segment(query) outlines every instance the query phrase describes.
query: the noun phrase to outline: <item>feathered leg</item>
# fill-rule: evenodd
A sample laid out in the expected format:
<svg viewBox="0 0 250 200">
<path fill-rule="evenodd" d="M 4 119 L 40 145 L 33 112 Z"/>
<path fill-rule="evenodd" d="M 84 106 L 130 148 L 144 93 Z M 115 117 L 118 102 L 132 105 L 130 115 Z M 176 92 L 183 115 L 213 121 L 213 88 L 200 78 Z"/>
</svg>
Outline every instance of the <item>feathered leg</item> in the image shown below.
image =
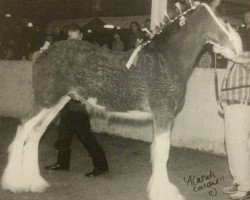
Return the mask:
<svg viewBox="0 0 250 200">
<path fill-rule="evenodd" d="M 170 143 L 170 133 L 172 122 L 162 128 L 160 128 L 162 124 L 157 121 L 155 121 L 154 124 L 154 139 L 151 148 L 152 175 L 151 176 L 148 186 L 148 191 L 149 199 L 152 200 L 184 200 L 184 198 L 179 192 L 177 188 L 170 182 L 167 171 L 167 162 L 169 157 Z M 157 117 L 155 120 L 158 120 Z"/>
<path fill-rule="evenodd" d="M 1 184 L 3 189 L 9 190 L 15 193 L 18 192 L 23 192 L 23 188 L 24 186 L 22 168 L 23 147 L 26 139 L 27 139 L 29 132 L 30 129 L 34 127 L 41 118 L 45 115 L 47 110 L 42 110 L 44 111 L 39 112 L 36 116 L 27 121 L 25 124 L 17 126 L 17 130 L 16 135 L 9 147 L 8 150 L 9 156 L 8 154 L 8 159 L 7 166 L 6 166 L 2 177 Z"/>
<path fill-rule="evenodd" d="M 43 133 L 46 129 L 49 124 L 59 112 L 71 98 L 68 96 L 64 96 L 55 106 L 49 109 L 44 109 L 35 116 L 22 125 L 18 126 L 16 135 L 8 150 L 9 154 L 8 162 L 3 174 L 2 179 L 2 188 L 14 192 L 25 192 L 23 191 L 41 192 L 47 188 L 49 184 L 41 177 L 38 164 L 38 147 L 39 141 Z"/>
<path fill-rule="evenodd" d="M 41 176 L 39 168 L 38 153 L 38 148 L 40 139 L 50 123 L 58 114 L 63 107 L 70 101 L 71 97 L 67 96 L 65 96 L 61 98 L 61 99 L 56 105 L 49 109 L 39 122 L 36 124 L 30 132 L 28 137 L 24 146 L 23 157 L 23 175 L 25 184 L 25 188 L 24 188 L 27 193 L 29 191 L 34 192 L 43 192 L 49 185 L 45 179 Z"/>
</svg>

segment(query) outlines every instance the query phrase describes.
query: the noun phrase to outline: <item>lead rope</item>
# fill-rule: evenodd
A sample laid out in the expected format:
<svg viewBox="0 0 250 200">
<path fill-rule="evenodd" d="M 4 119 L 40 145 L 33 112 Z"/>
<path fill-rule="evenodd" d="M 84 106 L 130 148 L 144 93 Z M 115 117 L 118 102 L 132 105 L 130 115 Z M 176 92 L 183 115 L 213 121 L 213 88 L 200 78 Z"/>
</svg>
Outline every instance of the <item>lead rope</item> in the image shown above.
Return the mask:
<svg viewBox="0 0 250 200">
<path fill-rule="evenodd" d="M 218 80 L 217 65 L 217 55 L 215 52 L 214 57 L 214 76 L 215 90 L 215 94 L 217 103 L 220 107 L 223 111 L 223 109 L 222 104 L 219 93 Z"/>
<path fill-rule="evenodd" d="M 214 79 L 215 89 L 215 93 L 217 104 L 218 104 L 220 108 L 218 112 L 220 114 L 224 114 L 222 104 L 219 93 L 218 79 L 217 66 L 217 55 L 218 54 L 214 53 Z M 220 168 L 220 164 L 217 158 L 213 157 L 213 161 L 218 164 L 219 167 L 217 168 L 220 169 L 223 173 L 224 171 L 224 170 L 221 166 Z M 216 174 L 216 176 L 218 176 L 224 179 L 224 173 L 222 174 Z"/>
</svg>

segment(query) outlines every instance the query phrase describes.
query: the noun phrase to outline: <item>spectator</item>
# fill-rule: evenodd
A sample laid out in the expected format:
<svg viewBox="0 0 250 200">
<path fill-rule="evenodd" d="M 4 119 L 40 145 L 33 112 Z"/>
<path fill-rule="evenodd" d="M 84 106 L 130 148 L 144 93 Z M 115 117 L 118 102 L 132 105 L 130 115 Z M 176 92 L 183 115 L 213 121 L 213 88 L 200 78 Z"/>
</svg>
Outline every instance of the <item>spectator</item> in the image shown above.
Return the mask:
<svg viewBox="0 0 250 200">
<path fill-rule="evenodd" d="M 46 37 L 46 39 L 43 46 L 41 47 L 39 51 L 34 52 L 32 60 L 36 60 L 41 54 L 41 53 L 49 48 L 54 41 L 54 36 L 50 34 L 49 33 Z"/>
<path fill-rule="evenodd" d="M 244 25 L 239 28 L 239 33 L 242 39 L 243 43 L 243 47 L 244 51 L 250 51 L 250 11 L 247 11 L 244 16 L 244 23 L 245 21 Z"/>
<path fill-rule="evenodd" d="M 5 55 L 6 52 L 4 51 L 6 50 L 4 44 L 4 40 L 3 42 L 4 38 L 3 40 L 3 35 L 0 31 L 0 59 L 4 59 Z"/>
<path fill-rule="evenodd" d="M 68 31 L 68 25 L 64 25 L 66 26 L 63 26 L 62 31 L 60 31 L 60 40 L 66 40 L 68 35 L 67 33 Z"/>
<path fill-rule="evenodd" d="M 54 41 L 54 36 L 50 34 L 49 33 L 46 37 L 46 39 L 43 46 L 40 48 L 42 51 L 48 49 Z"/>
<path fill-rule="evenodd" d="M 139 23 L 135 21 L 133 21 L 132 23 L 131 21 L 130 27 L 131 33 L 129 37 L 128 46 L 128 50 L 136 48 L 136 47 L 140 41 L 145 39 L 145 36 L 140 27 Z"/>
<path fill-rule="evenodd" d="M 114 40 L 112 44 L 112 50 L 115 51 L 124 51 L 124 44 L 122 40 L 121 41 L 121 37 L 119 33 L 118 32 L 114 34 Z"/>
<path fill-rule="evenodd" d="M 76 24 L 70 24 L 68 28 L 68 32 L 67 30 L 68 35 L 68 39 L 72 40 L 73 39 L 78 40 L 82 40 L 82 34 L 80 30 L 80 27 Z"/>
<path fill-rule="evenodd" d="M 6 45 L 4 60 L 15 60 L 15 54 L 14 56 L 15 48 L 15 44 L 13 39 L 10 39 L 8 42 L 7 47 Z"/>
<path fill-rule="evenodd" d="M 60 41 L 61 40 L 60 29 L 59 27 L 54 27 L 53 32 L 54 40 L 56 41 Z"/>
</svg>

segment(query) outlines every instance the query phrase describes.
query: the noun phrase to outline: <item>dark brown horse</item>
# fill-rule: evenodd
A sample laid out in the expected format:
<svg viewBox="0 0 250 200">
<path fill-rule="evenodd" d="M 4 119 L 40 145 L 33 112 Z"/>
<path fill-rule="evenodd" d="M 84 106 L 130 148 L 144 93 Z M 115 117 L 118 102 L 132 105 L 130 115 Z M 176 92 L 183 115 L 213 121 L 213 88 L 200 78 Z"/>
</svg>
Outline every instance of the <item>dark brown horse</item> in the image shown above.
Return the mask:
<svg viewBox="0 0 250 200">
<path fill-rule="evenodd" d="M 72 98 L 86 104 L 90 105 L 94 108 L 98 107 L 106 111 L 118 111 L 139 110 L 152 113 L 154 124 L 154 138 L 151 151 L 152 165 L 152 175 L 148 187 L 149 200 L 184 200 L 176 187 L 169 181 L 166 166 L 169 154 L 170 142 L 169 137 L 172 124 L 176 113 L 181 109 L 185 94 L 187 82 L 200 51 L 207 41 L 211 41 L 223 45 L 233 44 L 228 31 L 207 5 L 203 4 L 185 13 L 185 26 L 180 26 L 178 19 L 166 26 L 139 52 L 137 65 L 128 70 L 125 66 L 131 52 L 127 53 L 115 54 L 107 50 L 99 49 L 87 42 L 71 41 L 64 41 L 57 43 L 45 52 L 34 64 L 33 85 L 36 103 L 33 113 L 18 126 L 16 136 L 9 148 L 9 159 L 2 178 L 2 187 L 13 192 L 42 192 L 49 185 L 40 174 L 38 162 L 38 147 L 40 138 L 49 124 L 61 110 Z"/>
</svg>

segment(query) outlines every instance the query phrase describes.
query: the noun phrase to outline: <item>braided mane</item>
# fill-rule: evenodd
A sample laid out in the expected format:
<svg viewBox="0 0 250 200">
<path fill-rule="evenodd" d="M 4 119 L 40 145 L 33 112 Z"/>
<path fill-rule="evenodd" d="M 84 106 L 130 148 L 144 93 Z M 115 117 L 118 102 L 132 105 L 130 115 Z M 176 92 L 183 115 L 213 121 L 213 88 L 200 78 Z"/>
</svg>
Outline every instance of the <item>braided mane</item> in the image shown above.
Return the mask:
<svg viewBox="0 0 250 200">
<path fill-rule="evenodd" d="M 156 26 L 154 34 L 152 34 L 149 40 L 143 41 L 142 42 L 134 51 L 130 58 L 129 59 L 126 65 L 127 68 L 130 68 L 133 63 L 134 65 L 134 61 L 137 56 L 138 52 L 149 44 L 153 41 L 157 41 L 158 36 L 164 35 L 161 33 L 165 33 L 166 30 L 169 30 L 169 26 L 176 23 L 178 19 L 180 21 L 179 24 L 181 26 L 185 25 L 185 20 L 186 20 L 185 16 L 189 13 L 197 8 L 197 5 L 190 4 L 188 5 L 192 5 L 185 11 L 179 10 L 179 15 L 173 18 L 169 18 L 171 17 L 165 15 L 164 18 L 164 24 L 160 23 L 160 26 Z"/>
<path fill-rule="evenodd" d="M 161 23 L 159 27 L 158 25 L 155 29 L 156 30 L 154 34 L 152 34 L 151 38 L 148 40 L 143 42 L 141 45 L 142 48 L 146 46 L 157 38 L 159 38 L 156 36 L 161 36 L 163 32 L 164 34 L 165 32 L 165 31 L 169 29 L 170 26 L 179 21 L 180 26 L 186 25 L 185 24 L 185 20 L 186 20 L 185 16 L 189 13 L 197 8 L 198 6 L 191 5 L 191 7 L 185 11 L 184 12 L 180 12 L 176 17 L 172 18 L 169 17 L 165 15 L 164 18 L 164 24 Z M 184 24 L 180 24 L 183 22 L 184 22 Z"/>
</svg>

